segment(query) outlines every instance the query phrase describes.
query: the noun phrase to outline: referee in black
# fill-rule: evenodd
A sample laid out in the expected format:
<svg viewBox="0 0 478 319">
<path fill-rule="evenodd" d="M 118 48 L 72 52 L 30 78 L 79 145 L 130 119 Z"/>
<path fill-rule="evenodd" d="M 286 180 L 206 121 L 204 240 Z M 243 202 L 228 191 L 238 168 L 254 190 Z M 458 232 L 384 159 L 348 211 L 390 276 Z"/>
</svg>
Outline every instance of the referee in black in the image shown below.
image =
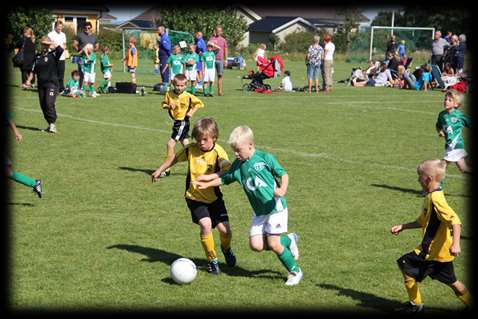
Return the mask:
<svg viewBox="0 0 478 319">
<path fill-rule="evenodd" d="M 39 101 L 44 117 L 48 124 L 48 127 L 44 130 L 50 133 L 55 133 L 57 132 L 55 124 L 57 117 L 55 106 L 56 95 L 58 94 L 59 81 L 58 80 L 58 62 L 64 50 L 61 46 L 55 46 L 54 42 L 49 37 L 45 36 L 41 38 L 41 52 L 36 54 L 33 67 L 33 71 L 37 76 Z"/>
</svg>

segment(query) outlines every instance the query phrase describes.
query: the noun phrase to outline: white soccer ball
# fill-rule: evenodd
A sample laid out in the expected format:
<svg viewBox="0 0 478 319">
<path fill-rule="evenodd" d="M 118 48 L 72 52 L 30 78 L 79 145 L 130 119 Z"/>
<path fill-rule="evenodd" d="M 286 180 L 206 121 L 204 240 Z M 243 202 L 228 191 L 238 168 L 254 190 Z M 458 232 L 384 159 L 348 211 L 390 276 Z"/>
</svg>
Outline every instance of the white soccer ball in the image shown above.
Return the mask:
<svg viewBox="0 0 478 319">
<path fill-rule="evenodd" d="M 197 270 L 196 266 L 193 261 L 187 258 L 179 258 L 174 261 L 171 266 L 171 276 L 174 281 L 179 284 L 186 284 L 191 282 L 195 279 L 197 274 Z"/>
</svg>

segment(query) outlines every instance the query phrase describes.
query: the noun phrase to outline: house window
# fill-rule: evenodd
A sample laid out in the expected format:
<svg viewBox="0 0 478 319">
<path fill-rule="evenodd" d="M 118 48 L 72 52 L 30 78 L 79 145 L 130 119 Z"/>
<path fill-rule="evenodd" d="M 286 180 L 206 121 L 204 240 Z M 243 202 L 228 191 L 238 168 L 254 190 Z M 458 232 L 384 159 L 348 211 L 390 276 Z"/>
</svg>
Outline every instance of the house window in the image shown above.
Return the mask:
<svg viewBox="0 0 478 319">
<path fill-rule="evenodd" d="M 65 22 L 68 22 L 73 23 L 73 20 L 74 18 L 70 16 L 65 16 Z"/>
</svg>

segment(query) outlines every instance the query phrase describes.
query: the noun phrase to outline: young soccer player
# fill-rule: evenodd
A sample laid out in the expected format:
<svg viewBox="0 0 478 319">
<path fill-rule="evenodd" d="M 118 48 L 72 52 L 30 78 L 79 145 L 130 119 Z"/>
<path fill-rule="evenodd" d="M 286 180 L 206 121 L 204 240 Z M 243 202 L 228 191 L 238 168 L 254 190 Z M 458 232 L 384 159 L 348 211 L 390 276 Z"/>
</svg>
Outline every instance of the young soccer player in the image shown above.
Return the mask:
<svg viewBox="0 0 478 319">
<path fill-rule="evenodd" d="M 450 162 L 454 162 L 458 168 L 463 173 L 471 173 L 471 168 L 466 164 L 465 159 L 468 155 L 464 148 L 464 141 L 461 133 L 464 127 L 471 128 L 471 119 L 458 109 L 458 108 L 462 102 L 463 96 L 462 94 L 456 91 L 450 90 L 445 93 L 444 102 L 444 110 L 440 112 L 435 126 L 439 137 L 445 137 L 445 152 L 444 159 L 448 165 Z"/>
<path fill-rule="evenodd" d="M 172 160 L 174 157 L 174 148 L 178 140 L 185 148 L 189 143 L 188 135 L 190 124 L 190 119 L 198 109 L 204 107 L 203 102 L 193 95 L 185 91 L 187 81 L 185 75 L 180 73 L 175 75 L 173 79 L 173 90 L 166 92 L 165 97 L 162 103 L 162 107 L 168 110 L 170 116 L 174 122 L 170 139 L 167 144 L 167 159 Z M 167 170 L 162 173 L 161 177 L 168 176 L 170 172 Z"/>
<path fill-rule="evenodd" d="M 125 57 L 124 62 L 128 70 L 128 71 L 131 75 L 131 82 L 136 84 L 136 69 L 138 65 L 138 52 L 136 46 L 136 38 L 133 37 L 129 37 L 129 47 L 127 52 L 127 56 Z"/>
<path fill-rule="evenodd" d="M 26 186 L 31 187 L 33 192 L 36 193 L 39 198 L 42 198 L 43 192 L 43 186 L 41 180 L 32 178 L 14 170 L 12 162 L 9 158 L 5 158 L 7 173 L 8 177 L 16 182 Z M 16 126 L 15 122 L 13 121 L 11 113 L 7 113 L 6 116 L 7 122 L 17 141 L 20 142 L 24 139 L 22 135 Z"/>
<path fill-rule="evenodd" d="M 199 56 L 196 52 L 196 45 L 192 44 L 190 44 L 188 48 L 189 48 L 189 52 L 185 55 L 184 59 L 186 67 L 186 69 L 185 74 L 188 81 L 190 81 L 191 87 L 191 92 L 192 94 L 196 94 L 196 90 L 197 68 L 197 64 L 199 60 Z"/>
<path fill-rule="evenodd" d="M 287 234 L 288 211 L 285 196 L 288 185 L 288 174 L 272 154 L 255 149 L 253 132 L 248 126 L 239 126 L 232 131 L 228 141 L 235 153 L 236 159 L 229 170 L 223 174 L 217 173 L 199 176 L 194 183 L 201 189 L 205 189 L 209 187 L 217 187 L 223 184 L 229 184 L 236 181 L 241 184 L 253 209 L 253 216 L 250 231 L 250 246 L 252 250 L 259 252 L 266 250 L 272 250 L 278 257 L 289 273 L 286 285 L 297 285 L 303 277 L 303 273 L 296 261 L 300 257 L 297 245 L 298 237 L 295 233 Z"/>
<path fill-rule="evenodd" d="M 84 82 L 87 88 L 82 90 L 89 93 L 87 94 L 94 98 L 98 96 L 95 90 L 95 74 L 96 54 L 94 51 L 94 46 L 89 43 L 84 46 L 82 50 L 83 68 L 84 78 L 83 82 Z"/>
<path fill-rule="evenodd" d="M 192 221 L 200 226 L 200 240 L 208 261 L 208 271 L 213 274 L 221 274 L 218 262 L 212 231 L 216 227 L 220 234 L 221 248 L 228 266 L 233 267 L 236 263 L 236 258 L 231 249 L 231 241 L 232 235 L 226 208 L 222 198 L 222 194 L 219 187 L 206 189 L 199 189 L 193 183 L 196 178 L 201 175 L 213 173 L 221 174 L 231 167 L 227 154 L 221 146 L 216 143 L 219 133 L 216 121 L 212 118 L 203 118 L 196 123 L 192 131 L 192 136 L 196 141 L 180 151 L 172 158 L 165 161 L 152 175 L 153 182 L 158 181 L 161 175 L 165 170 L 179 162 L 188 161 L 188 174 L 186 178 L 186 186 L 185 199 L 191 213 Z"/>
<path fill-rule="evenodd" d="M 102 54 L 100 58 L 101 68 L 101 70 L 103 74 L 103 80 L 101 86 L 103 93 L 107 93 L 109 88 L 111 85 L 112 73 L 111 71 L 113 66 L 110 61 L 108 54 L 109 54 L 109 48 L 105 45 L 102 49 Z"/>
<path fill-rule="evenodd" d="M 169 66 L 170 68 L 170 73 L 171 85 L 176 74 L 183 74 L 183 70 L 184 58 L 182 54 L 181 53 L 181 49 L 179 45 L 175 45 L 173 49 L 173 54 L 172 54 L 168 57 L 167 62 L 162 71 L 163 74 Z"/>
<path fill-rule="evenodd" d="M 446 161 L 436 159 L 423 161 L 417 168 L 418 181 L 427 194 L 425 198 L 422 212 L 418 219 L 409 223 L 396 225 L 391 228 L 391 233 L 397 235 L 405 229 L 422 228 L 423 232 L 423 238 L 421 244 L 411 252 L 404 255 L 397 260 L 398 265 L 403 274 L 405 287 L 409 297 L 409 301 L 401 310 L 407 312 L 419 312 L 423 310 L 423 303 L 417 282 L 420 282 L 428 276 L 445 284 L 451 288 L 459 299 L 467 306 L 471 306 L 471 296 L 464 284 L 456 279 L 453 266 L 453 259 L 461 253 L 460 243 L 461 221 L 453 209 L 449 206 L 439 185 L 446 172 Z"/>
<path fill-rule="evenodd" d="M 83 96 L 83 92 L 80 89 L 79 85 L 80 75 L 78 70 L 75 70 L 71 72 L 71 78 L 67 83 L 63 92 L 62 95 L 65 96 L 76 98 Z"/>
<path fill-rule="evenodd" d="M 206 50 L 201 57 L 203 66 L 203 95 L 212 97 L 213 95 L 215 76 L 215 58 L 214 45 L 208 42 Z"/>
</svg>

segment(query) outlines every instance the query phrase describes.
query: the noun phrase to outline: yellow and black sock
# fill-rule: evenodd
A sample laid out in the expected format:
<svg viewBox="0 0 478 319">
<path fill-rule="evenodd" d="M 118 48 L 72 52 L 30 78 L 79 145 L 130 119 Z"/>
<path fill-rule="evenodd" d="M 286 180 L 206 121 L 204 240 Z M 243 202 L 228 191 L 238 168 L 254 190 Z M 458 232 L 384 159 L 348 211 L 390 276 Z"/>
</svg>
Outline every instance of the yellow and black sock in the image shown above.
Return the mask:
<svg viewBox="0 0 478 319">
<path fill-rule="evenodd" d="M 409 300 L 415 304 L 415 305 L 419 305 L 423 303 L 422 302 L 420 291 L 418 287 L 418 285 L 415 279 L 411 278 L 410 279 L 406 279 L 404 283 L 409 297 Z"/>
<path fill-rule="evenodd" d="M 228 251 L 226 250 L 230 249 L 231 245 L 232 236 L 221 233 L 220 232 L 221 249 L 224 251 Z"/>
<path fill-rule="evenodd" d="M 211 233 L 204 235 L 200 235 L 200 237 L 201 243 L 206 255 L 207 259 L 210 261 L 217 258 L 216 252 L 215 249 L 214 238 L 212 233 Z"/>
<path fill-rule="evenodd" d="M 469 291 L 467 289 L 464 294 L 460 295 L 457 294 L 457 296 L 466 306 L 470 307 L 471 305 L 471 295 Z"/>
</svg>

